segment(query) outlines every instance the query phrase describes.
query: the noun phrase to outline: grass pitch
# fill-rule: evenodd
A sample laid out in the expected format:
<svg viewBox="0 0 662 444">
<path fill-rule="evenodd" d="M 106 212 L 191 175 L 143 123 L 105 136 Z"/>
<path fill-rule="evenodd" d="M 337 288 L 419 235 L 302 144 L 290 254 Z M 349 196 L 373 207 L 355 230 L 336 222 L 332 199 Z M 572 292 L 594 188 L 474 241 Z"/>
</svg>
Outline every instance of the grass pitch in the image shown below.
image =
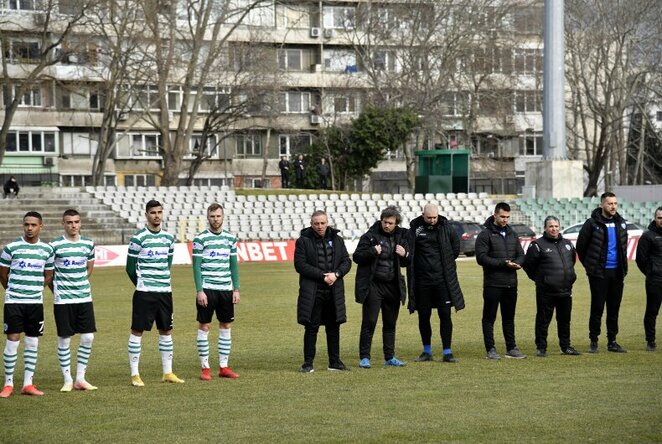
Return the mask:
<svg viewBox="0 0 662 444">
<path fill-rule="evenodd" d="M 341 327 L 341 357 L 353 371 L 340 373 L 326 371 L 325 335 L 320 331 L 315 373 L 304 375 L 297 371 L 302 362 L 302 327 L 296 324 L 297 276 L 291 264 L 241 264 L 242 299 L 236 310 L 230 366 L 242 376 L 237 380 L 200 381 L 195 341 L 197 328 L 191 267 L 174 267 L 175 322 L 174 339 L 175 350 L 174 371 L 187 382 L 181 386 L 160 383 L 161 369 L 156 330 L 144 334 L 140 369 L 146 388 L 131 388 L 126 345 L 129 333 L 132 287 L 122 269 L 96 269 L 92 278 L 98 329 L 88 371 L 88 380 L 99 387 L 99 391 L 59 393 L 62 381 L 56 355 L 56 341 L 50 292 L 45 307 L 46 331 L 40 345 L 35 384 L 47 393 L 42 397 L 13 396 L 0 402 L 0 442 L 257 442 L 400 442 L 405 441 L 534 442 L 662 442 L 662 352 L 646 353 L 642 321 L 646 301 L 642 275 L 634 268 L 626 280 L 618 341 L 630 351 L 626 354 L 606 353 L 604 332 L 598 355 L 559 356 L 555 320 L 550 327 L 548 359 L 534 358 L 535 297 L 532 283 L 521 273 L 516 323 L 518 346 L 530 357 L 525 360 L 486 361 L 484 357 L 480 319 L 482 308 L 482 272 L 473 260 L 459 262 L 459 273 L 468 308 L 454 315 L 454 353 L 461 361 L 455 365 L 441 363 L 438 333 L 434 335 L 435 362 L 413 363 L 421 350 L 416 317 L 402 308 L 397 331 L 396 355 L 409 363 L 405 368 L 382 368 L 381 327 L 376 330 L 372 352 L 373 369 L 365 370 L 357 368 L 360 307 L 353 298 L 354 271 L 346 278 L 348 323 Z M 573 345 L 581 351 L 587 350 L 588 284 L 579 265 L 580 278 L 575 287 L 572 330 Z M 215 328 L 210 336 L 212 368 L 218 365 Z M 22 345 L 16 373 L 16 387 L 22 385 Z M 504 353 L 499 319 L 495 329 L 498 351 Z M 438 331 L 438 319 L 433 318 L 433 330 Z M 72 353 L 77 348 L 78 338 L 73 338 Z"/>
</svg>

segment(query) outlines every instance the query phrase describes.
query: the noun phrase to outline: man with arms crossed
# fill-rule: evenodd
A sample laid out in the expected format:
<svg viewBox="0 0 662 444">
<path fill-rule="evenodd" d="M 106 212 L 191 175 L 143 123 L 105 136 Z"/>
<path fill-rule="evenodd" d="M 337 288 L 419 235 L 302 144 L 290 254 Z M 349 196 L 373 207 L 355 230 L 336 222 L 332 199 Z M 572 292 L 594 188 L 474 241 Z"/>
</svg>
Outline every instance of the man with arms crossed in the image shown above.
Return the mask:
<svg viewBox="0 0 662 444">
<path fill-rule="evenodd" d="M 42 391 L 38 390 L 32 382 L 37 362 L 38 346 L 38 337 L 43 335 L 44 322 L 43 307 L 43 291 L 45 286 L 50 284 L 53 274 L 53 248 L 38 238 L 43 227 L 42 216 L 38 212 L 30 211 L 23 218 L 24 236 L 5 246 L 0 257 L 0 282 L 5 289 L 4 320 L 4 333 L 8 336 L 3 355 L 5 374 L 5 384 L 0 394 L 0 398 L 9 398 L 13 392 L 14 382 L 13 376 L 17 360 L 21 333 L 25 333 L 24 366 L 24 384 L 20 393 L 26 395 L 43 395 Z"/>
<path fill-rule="evenodd" d="M 95 246 L 93 240 L 80 235 L 81 223 L 80 213 L 73 209 L 69 209 L 64 212 L 62 222 L 65 234 L 51 242 L 54 253 L 54 277 L 50 287 L 54 295 L 54 313 L 58 337 L 58 358 L 64 378 L 64 384 L 60 391 L 69 392 L 74 388 L 78 390 L 96 390 L 97 388 L 86 381 L 85 376 L 96 328 L 89 278 L 93 271 L 95 256 Z M 76 382 L 73 381 L 70 368 L 71 356 L 70 348 L 71 336 L 80 333 L 80 342 L 77 353 L 77 365 Z"/>
<path fill-rule="evenodd" d="M 212 203 L 207 210 L 208 228 L 193 239 L 193 270 L 196 294 L 197 320 L 199 324 L 197 335 L 197 348 L 201 364 L 200 380 L 211 381 L 211 373 L 209 363 L 209 344 L 208 337 L 212 318 L 215 311 L 219 324 L 218 350 L 220 359 L 219 377 L 234 379 L 240 377 L 227 366 L 231 347 L 231 324 L 234 320 L 234 305 L 240 302 L 240 296 L 237 251 L 237 238 L 228 231 L 222 229 L 224 218 L 224 209 L 219 203 Z"/>
<path fill-rule="evenodd" d="M 656 321 L 662 301 L 662 206 L 656 209 L 655 214 L 655 218 L 650 224 L 647 231 L 642 235 L 638 243 L 636 258 L 637 265 L 640 270 L 646 277 L 646 308 L 644 318 L 644 327 L 647 344 L 647 351 L 652 352 L 656 351 Z"/>
<path fill-rule="evenodd" d="M 517 348 L 515 336 L 515 315 L 517 299 L 517 270 L 521 269 L 525 256 L 517 235 L 508 224 L 511 210 L 510 206 L 504 202 L 500 202 L 495 207 L 494 214 L 488 218 L 484 224 L 485 228 L 477 237 L 475 249 L 477 262 L 483 267 L 484 282 L 483 287 L 483 296 L 484 302 L 482 320 L 482 326 L 487 359 L 499 360 L 500 356 L 496 350 L 494 339 L 494 325 L 499 305 L 501 310 L 502 327 L 506 345 L 506 358 L 523 359 L 527 357 Z"/>
<path fill-rule="evenodd" d="M 139 362 L 141 351 L 142 332 L 151 330 L 154 320 L 159 331 L 159 350 L 161 355 L 163 374 L 162 381 L 172 383 L 184 383 L 184 380 L 178 378 L 172 371 L 173 349 L 172 333 L 173 323 L 173 307 L 170 270 L 174 252 L 174 236 L 161 229 L 163 207 L 157 200 L 150 200 L 146 205 L 146 226 L 136 232 L 130 241 L 127 256 L 126 272 L 136 287 L 133 297 L 132 308 L 132 323 L 128 346 L 132 385 L 138 387 L 145 386 L 139 374 Z"/>
<path fill-rule="evenodd" d="M 627 351 L 616 342 L 616 337 L 618 333 L 618 317 L 623 294 L 624 280 L 628 270 L 627 249 L 627 232 L 625 220 L 617 212 L 618 203 L 615 194 L 610 192 L 606 192 L 601 195 L 600 206 L 593 211 L 590 218 L 584 223 L 578 235 L 576 246 L 578 256 L 584 267 L 589 280 L 591 295 L 591 302 L 589 324 L 590 353 L 598 353 L 598 338 L 600 334 L 602 315 L 606 304 L 607 312 L 606 322 L 608 343 L 607 350 L 611 352 L 623 353 Z"/>
</svg>

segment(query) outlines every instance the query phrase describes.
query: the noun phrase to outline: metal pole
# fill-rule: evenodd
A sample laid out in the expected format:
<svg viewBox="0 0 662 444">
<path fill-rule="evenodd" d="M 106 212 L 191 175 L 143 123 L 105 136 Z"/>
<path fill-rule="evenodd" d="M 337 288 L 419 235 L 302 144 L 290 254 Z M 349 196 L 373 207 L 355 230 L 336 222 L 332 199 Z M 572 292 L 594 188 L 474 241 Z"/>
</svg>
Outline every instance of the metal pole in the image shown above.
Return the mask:
<svg viewBox="0 0 662 444">
<path fill-rule="evenodd" d="M 543 158 L 547 160 L 558 159 L 567 159 L 565 116 L 565 96 L 564 85 L 565 77 L 564 22 L 564 0 L 545 0 L 544 9 L 544 88 L 543 117 L 544 145 Z"/>
</svg>

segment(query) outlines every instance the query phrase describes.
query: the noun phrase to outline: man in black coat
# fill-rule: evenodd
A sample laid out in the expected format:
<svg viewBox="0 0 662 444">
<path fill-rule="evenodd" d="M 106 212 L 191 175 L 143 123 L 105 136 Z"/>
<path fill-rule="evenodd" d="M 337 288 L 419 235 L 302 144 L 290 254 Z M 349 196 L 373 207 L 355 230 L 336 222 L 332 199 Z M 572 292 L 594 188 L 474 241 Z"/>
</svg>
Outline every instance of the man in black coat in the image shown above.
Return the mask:
<svg viewBox="0 0 662 444">
<path fill-rule="evenodd" d="M 601 195 L 601 205 L 593 211 L 590 218 L 584 223 L 578 235 L 576 246 L 578 256 L 584 267 L 588 277 L 591 294 L 591 303 L 589 323 L 590 353 L 598 353 L 598 338 L 601 332 L 601 319 L 606 304 L 607 316 L 606 322 L 608 343 L 607 351 L 622 353 L 627 351 L 616 342 L 616 337 L 618 333 L 618 317 L 623 294 L 624 280 L 628 270 L 627 249 L 627 229 L 625 220 L 617 213 L 618 202 L 614 193 L 606 192 Z"/>
<path fill-rule="evenodd" d="M 654 352 L 656 349 L 656 320 L 662 301 L 662 206 L 656 209 L 655 214 L 655 218 L 650 224 L 647 231 L 642 235 L 639 241 L 636 254 L 636 262 L 639 269 L 646 277 L 646 294 L 647 300 L 644 318 L 644 327 L 647 344 L 647 351 Z"/>
<path fill-rule="evenodd" d="M 340 337 L 340 324 L 346 322 L 346 310 L 343 277 L 351 270 L 351 261 L 342 238 L 338 235 L 338 231 L 328 226 L 328 218 L 325 212 L 318 210 L 313 213 L 311 219 L 311 227 L 302 230 L 300 236 L 295 245 L 294 266 L 299 275 L 299 292 L 297 304 L 297 321 L 305 327 L 304 340 L 304 363 L 299 371 L 306 373 L 314 372 L 313 361 L 315 356 L 317 335 L 320 325 L 325 325 L 329 361 L 328 370 L 333 371 L 350 370 L 342 362 L 339 355 Z"/>
<path fill-rule="evenodd" d="M 542 237 L 532 242 L 527 251 L 523 267 L 529 278 L 536 283 L 536 304 L 537 308 L 535 324 L 535 340 L 538 357 L 547 357 L 547 340 L 548 328 L 555 309 L 560 349 L 562 355 L 581 355 L 578 351 L 571 346 L 570 333 L 572 302 L 572 288 L 576 278 L 574 267 L 576 260 L 576 252 L 571 242 L 560 235 L 560 221 L 554 216 L 547 216 L 544 222 L 544 232 Z"/>
<path fill-rule="evenodd" d="M 390 206 L 381 212 L 380 217 L 360 239 L 353 255 L 353 261 L 358 265 L 355 284 L 355 299 L 362 307 L 362 320 L 359 344 L 359 368 L 371 368 L 370 353 L 372 340 L 380 311 L 382 315 L 383 352 L 386 366 L 402 367 L 406 364 L 394 356 L 396 323 L 399 315 L 400 304 L 404 304 L 406 297 L 406 284 L 400 269 L 408 264 L 409 258 L 407 243 L 407 230 L 400 227 L 401 216 L 396 207 Z"/>
<path fill-rule="evenodd" d="M 297 158 L 294 162 L 295 175 L 296 183 L 297 188 L 304 188 L 305 174 L 305 167 L 304 156 L 300 153 Z"/>
<path fill-rule="evenodd" d="M 279 162 L 278 166 L 280 171 L 281 177 L 281 188 L 286 189 L 284 188 L 289 188 L 289 170 L 290 164 L 286 156 L 281 156 L 281 160 Z"/>
<path fill-rule="evenodd" d="M 522 359 L 527 357 L 517 347 L 515 337 L 515 315 L 517 299 L 517 272 L 523 263 L 525 256 L 517 235 L 508 224 L 510 217 L 510 206 L 504 202 L 500 202 L 495 207 L 494 214 L 488 218 L 484 224 L 485 228 L 477 237 L 475 247 L 477 263 L 482 266 L 484 275 L 483 294 L 484 302 L 482 320 L 482 326 L 487 359 L 499 360 L 500 356 L 496 350 L 493 331 L 498 309 L 501 305 L 502 327 L 506 345 L 506 358 Z"/>
<path fill-rule="evenodd" d="M 443 361 L 452 363 L 457 362 L 452 353 L 451 347 L 453 326 L 451 316 L 451 307 L 455 307 L 457 312 L 465 307 L 463 295 L 458 280 L 455 260 L 459 255 L 460 241 L 457 233 L 445 217 L 439 215 L 438 207 L 433 204 L 426 204 L 423 210 L 423 214 L 410 222 L 408 241 L 411 259 L 407 268 L 407 274 L 409 289 L 409 299 L 408 308 L 411 313 L 418 311 L 419 329 L 424 350 L 415 361 L 420 362 L 433 360 L 431 346 L 432 331 L 430 321 L 433 308 L 437 308 L 440 320 L 440 332 L 443 350 Z"/>
</svg>

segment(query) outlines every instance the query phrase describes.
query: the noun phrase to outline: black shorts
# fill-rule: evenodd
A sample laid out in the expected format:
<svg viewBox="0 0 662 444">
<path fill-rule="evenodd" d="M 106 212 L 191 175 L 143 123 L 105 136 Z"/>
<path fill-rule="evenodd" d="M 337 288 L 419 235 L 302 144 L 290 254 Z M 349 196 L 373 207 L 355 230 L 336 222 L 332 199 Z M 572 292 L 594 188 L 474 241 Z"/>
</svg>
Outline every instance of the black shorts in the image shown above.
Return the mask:
<svg viewBox="0 0 662 444">
<path fill-rule="evenodd" d="M 214 312 L 215 312 L 219 322 L 229 323 L 234 321 L 234 305 L 232 301 L 232 291 L 223 291 L 207 289 L 203 289 L 208 301 L 207 307 L 203 307 L 197 303 L 197 299 L 196 297 L 197 316 L 197 320 L 199 323 L 206 324 L 211 322 Z"/>
<path fill-rule="evenodd" d="M 4 303 L 4 333 L 8 334 L 25 333 L 26 336 L 35 337 L 43 336 L 44 324 L 43 304 L 10 304 Z"/>
<path fill-rule="evenodd" d="M 132 322 L 131 329 L 138 331 L 150 331 L 155 320 L 157 329 L 167 331 L 173 329 L 173 304 L 171 292 L 149 292 L 135 291 L 133 296 L 132 307 Z"/>
<path fill-rule="evenodd" d="M 85 303 L 57 304 L 54 305 L 54 313 L 57 332 L 57 335 L 61 337 L 69 337 L 78 333 L 95 333 L 96 329 L 94 311 L 92 302 L 83 302 Z"/>
</svg>

